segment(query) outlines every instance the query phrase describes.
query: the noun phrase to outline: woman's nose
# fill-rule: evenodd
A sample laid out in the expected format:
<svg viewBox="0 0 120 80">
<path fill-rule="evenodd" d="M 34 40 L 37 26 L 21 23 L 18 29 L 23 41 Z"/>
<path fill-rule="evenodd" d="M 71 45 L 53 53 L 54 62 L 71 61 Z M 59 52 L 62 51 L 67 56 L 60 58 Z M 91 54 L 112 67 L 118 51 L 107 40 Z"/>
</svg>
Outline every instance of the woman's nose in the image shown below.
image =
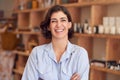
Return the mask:
<svg viewBox="0 0 120 80">
<path fill-rule="evenodd" d="M 60 27 L 62 23 L 59 21 L 57 21 L 57 27 Z"/>
</svg>

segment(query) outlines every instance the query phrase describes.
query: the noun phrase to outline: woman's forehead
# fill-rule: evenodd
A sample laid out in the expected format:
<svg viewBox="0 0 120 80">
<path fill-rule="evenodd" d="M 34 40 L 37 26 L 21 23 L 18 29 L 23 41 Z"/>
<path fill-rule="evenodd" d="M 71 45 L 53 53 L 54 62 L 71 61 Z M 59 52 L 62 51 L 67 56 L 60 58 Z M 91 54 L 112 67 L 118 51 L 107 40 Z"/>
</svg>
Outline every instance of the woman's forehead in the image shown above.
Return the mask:
<svg viewBox="0 0 120 80">
<path fill-rule="evenodd" d="M 67 18 L 67 16 L 64 12 L 60 11 L 52 13 L 51 18 Z"/>
</svg>

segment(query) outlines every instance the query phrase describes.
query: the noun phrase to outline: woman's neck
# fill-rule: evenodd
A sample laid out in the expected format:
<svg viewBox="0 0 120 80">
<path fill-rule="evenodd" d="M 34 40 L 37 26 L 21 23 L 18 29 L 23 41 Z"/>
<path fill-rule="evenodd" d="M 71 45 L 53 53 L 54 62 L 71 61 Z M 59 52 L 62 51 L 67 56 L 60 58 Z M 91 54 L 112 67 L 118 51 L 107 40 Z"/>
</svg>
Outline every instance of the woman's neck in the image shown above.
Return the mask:
<svg viewBox="0 0 120 80">
<path fill-rule="evenodd" d="M 57 61 L 59 61 L 62 55 L 65 51 L 67 47 L 68 41 L 68 39 L 64 40 L 66 39 L 59 40 L 61 39 L 58 40 L 54 39 L 52 41 L 53 48 L 56 56 Z"/>
</svg>

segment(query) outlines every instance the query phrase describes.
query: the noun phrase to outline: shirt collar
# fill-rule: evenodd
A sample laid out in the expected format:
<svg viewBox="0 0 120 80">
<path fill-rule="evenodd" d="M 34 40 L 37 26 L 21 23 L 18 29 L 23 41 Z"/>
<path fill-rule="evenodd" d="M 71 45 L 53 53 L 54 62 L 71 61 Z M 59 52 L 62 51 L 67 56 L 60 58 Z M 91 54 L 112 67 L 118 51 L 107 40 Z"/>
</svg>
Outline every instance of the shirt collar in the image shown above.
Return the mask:
<svg viewBox="0 0 120 80">
<path fill-rule="evenodd" d="M 47 52 L 49 57 L 55 61 L 56 61 L 55 55 L 54 52 L 52 45 L 52 42 L 49 43 L 49 45 L 48 43 L 46 47 L 45 45 L 45 49 Z"/>
<path fill-rule="evenodd" d="M 72 55 L 73 49 L 73 44 L 69 41 L 68 40 L 67 48 L 65 52 L 63 54 L 60 60 L 60 62 L 61 62 L 67 59 Z M 48 44 L 45 48 L 45 49 L 47 52 L 50 58 L 54 60 L 56 62 L 57 62 L 56 59 L 52 45 L 52 42 Z"/>
<path fill-rule="evenodd" d="M 60 61 L 61 62 L 71 57 L 72 54 L 74 50 L 73 44 L 72 43 L 68 41 L 67 48 L 65 52 L 63 54 Z"/>
</svg>

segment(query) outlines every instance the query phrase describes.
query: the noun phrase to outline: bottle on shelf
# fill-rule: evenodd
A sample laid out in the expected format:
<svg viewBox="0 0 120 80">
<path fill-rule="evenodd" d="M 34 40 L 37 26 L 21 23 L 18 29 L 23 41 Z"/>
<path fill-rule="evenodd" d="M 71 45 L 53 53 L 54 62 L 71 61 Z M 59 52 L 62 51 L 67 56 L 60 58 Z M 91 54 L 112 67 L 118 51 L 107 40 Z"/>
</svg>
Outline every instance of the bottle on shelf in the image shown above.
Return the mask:
<svg viewBox="0 0 120 80">
<path fill-rule="evenodd" d="M 32 0 L 32 9 L 34 9 L 38 8 L 39 4 L 38 6 L 38 1 L 36 0 Z"/>
<path fill-rule="evenodd" d="M 86 18 L 85 21 L 83 25 L 84 29 L 84 33 L 88 33 L 88 26 L 89 28 L 88 20 Z"/>
<path fill-rule="evenodd" d="M 25 2 L 21 1 L 19 7 L 20 10 L 24 10 L 24 3 Z"/>
</svg>

